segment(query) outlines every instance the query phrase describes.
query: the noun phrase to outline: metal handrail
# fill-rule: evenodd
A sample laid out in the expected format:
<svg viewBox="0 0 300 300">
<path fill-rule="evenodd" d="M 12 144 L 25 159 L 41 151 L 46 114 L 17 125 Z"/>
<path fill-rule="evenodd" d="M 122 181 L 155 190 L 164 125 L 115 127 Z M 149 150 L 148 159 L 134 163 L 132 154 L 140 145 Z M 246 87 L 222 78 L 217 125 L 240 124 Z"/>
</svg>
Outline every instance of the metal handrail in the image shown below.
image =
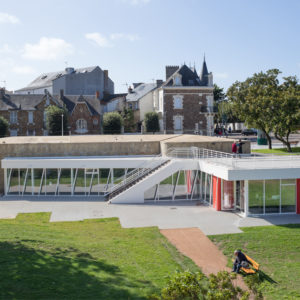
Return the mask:
<svg viewBox="0 0 300 300">
<path fill-rule="evenodd" d="M 168 160 L 167 158 L 163 158 L 161 154 L 154 157 L 149 161 L 145 164 L 142 165 L 142 166 L 135 169 L 125 175 L 119 178 L 122 178 L 122 181 L 115 185 L 111 187 L 106 191 L 105 195 L 111 194 L 113 192 L 133 182 L 140 178 L 146 174 Z M 158 161 L 162 163 L 158 164 L 157 163 Z"/>
</svg>

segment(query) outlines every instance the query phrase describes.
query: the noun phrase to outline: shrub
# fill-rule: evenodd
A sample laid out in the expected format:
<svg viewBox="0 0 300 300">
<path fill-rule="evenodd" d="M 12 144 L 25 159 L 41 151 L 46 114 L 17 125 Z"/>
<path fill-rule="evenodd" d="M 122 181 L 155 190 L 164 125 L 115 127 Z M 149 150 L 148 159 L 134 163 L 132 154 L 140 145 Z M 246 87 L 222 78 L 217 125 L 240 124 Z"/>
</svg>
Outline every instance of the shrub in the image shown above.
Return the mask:
<svg viewBox="0 0 300 300">
<path fill-rule="evenodd" d="M 154 133 L 160 130 L 159 125 L 159 117 L 157 113 L 155 112 L 149 112 L 145 114 L 145 126 L 146 132 L 152 132 Z"/>
<path fill-rule="evenodd" d="M 121 132 L 122 127 L 123 123 L 123 120 L 120 114 L 116 112 L 109 112 L 111 113 L 106 113 L 103 118 L 103 130 L 105 134 L 120 134 Z"/>
<path fill-rule="evenodd" d="M 0 116 L 0 138 L 4 137 L 8 134 L 7 133 L 9 127 L 9 123 L 8 122 L 4 117 Z"/>
<path fill-rule="evenodd" d="M 229 300 L 242 299 L 244 300 L 249 298 L 249 293 L 242 291 L 239 287 L 235 287 L 232 282 L 235 275 L 232 275 L 225 271 L 220 271 L 217 275 L 211 274 L 207 279 L 203 274 L 198 272 L 194 273 L 187 271 L 183 272 L 177 272 L 170 278 L 165 288 L 163 288 L 160 295 L 153 295 L 148 298 L 154 300 L 217 300 Z"/>
<path fill-rule="evenodd" d="M 46 110 L 46 126 L 49 135 L 61 135 L 62 131 L 62 114 L 63 116 L 63 128 L 64 134 L 68 134 L 68 119 L 67 114 L 65 109 L 58 107 L 54 105 L 50 105 Z"/>
</svg>

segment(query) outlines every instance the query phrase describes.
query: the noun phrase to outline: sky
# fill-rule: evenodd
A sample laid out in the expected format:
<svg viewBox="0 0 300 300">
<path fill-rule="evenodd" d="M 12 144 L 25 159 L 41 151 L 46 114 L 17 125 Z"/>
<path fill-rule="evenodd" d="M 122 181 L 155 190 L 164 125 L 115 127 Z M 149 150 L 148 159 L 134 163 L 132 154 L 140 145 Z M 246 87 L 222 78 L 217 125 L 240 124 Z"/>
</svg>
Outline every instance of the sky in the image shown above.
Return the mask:
<svg viewBox="0 0 300 300">
<path fill-rule="evenodd" d="M 213 74 L 215 83 L 226 90 L 235 80 L 243 81 L 254 73 L 274 68 L 281 69 L 283 76 L 295 75 L 300 77 L 300 0 L 134 0 L 25 0 L 0 0 L 0 87 L 5 85 L 8 90 L 14 90 L 24 87 L 41 74 L 49 72 L 62 70 L 66 67 L 85 67 L 98 65 L 103 69 L 108 69 L 110 78 L 115 82 L 115 92 L 125 92 L 128 85 L 134 82 L 152 82 L 157 79 L 165 79 L 165 65 L 185 65 L 196 66 L 197 72 L 201 71 L 204 53 L 208 68 Z"/>
</svg>

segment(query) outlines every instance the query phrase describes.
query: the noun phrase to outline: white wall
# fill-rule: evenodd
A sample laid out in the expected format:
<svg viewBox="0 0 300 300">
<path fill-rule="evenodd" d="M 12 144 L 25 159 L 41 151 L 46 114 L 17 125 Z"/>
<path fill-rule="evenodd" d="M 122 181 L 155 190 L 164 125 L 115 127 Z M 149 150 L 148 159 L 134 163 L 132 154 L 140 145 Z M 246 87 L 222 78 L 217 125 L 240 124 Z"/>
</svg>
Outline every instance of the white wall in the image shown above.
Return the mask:
<svg viewBox="0 0 300 300">
<path fill-rule="evenodd" d="M 143 121 L 145 117 L 145 114 L 149 112 L 153 112 L 154 110 L 154 101 L 153 92 L 151 92 L 147 94 L 139 100 L 140 117 L 140 121 Z"/>
</svg>

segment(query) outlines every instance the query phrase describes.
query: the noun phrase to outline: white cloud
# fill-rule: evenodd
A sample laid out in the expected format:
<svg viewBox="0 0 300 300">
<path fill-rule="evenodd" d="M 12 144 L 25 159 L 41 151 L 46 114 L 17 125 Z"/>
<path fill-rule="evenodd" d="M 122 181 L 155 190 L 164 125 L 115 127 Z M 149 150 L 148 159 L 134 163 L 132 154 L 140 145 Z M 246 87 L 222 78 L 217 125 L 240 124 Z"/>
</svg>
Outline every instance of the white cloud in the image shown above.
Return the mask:
<svg viewBox="0 0 300 300">
<path fill-rule="evenodd" d="M 20 75 L 25 75 L 32 74 L 36 73 L 36 70 L 30 66 L 25 66 L 27 65 L 21 66 L 17 66 L 17 65 L 12 68 L 12 72 Z"/>
<path fill-rule="evenodd" d="M 104 35 L 100 33 L 94 32 L 96 33 L 89 33 L 85 34 L 86 39 L 90 40 L 97 44 L 99 47 L 103 47 L 103 48 L 107 47 L 111 47 L 112 45 L 108 38 Z"/>
<path fill-rule="evenodd" d="M 114 33 L 110 35 L 110 39 L 113 40 L 118 40 L 122 39 L 123 40 L 127 40 L 132 42 L 138 40 L 139 38 L 139 36 L 135 34 L 130 34 L 118 33 Z"/>
<path fill-rule="evenodd" d="M 27 59 L 40 60 L 55 60 L 59 58 L 62 58 L 68 55 L 73 53 L 73 46 L 62 39 L 56 38 L 41 37 L 38 43 L 34 44 L 27 43 L 24 47 L 22 57 Z"/>
<path fill-rule="evenodd" d="M 0 23 L 8 23 L 15 24 L 20 23 L 20 21 L 16 16 L 5 13 L 0 12 Z"/>
<path fill-rule="evenodd" d="M 146 4 L 150 2 L 150 0 L 123 0 L 124 3 L 127 3 L 131 5 L 135 5 Z"/>
<path fill-rule="evenodd" d="M 229 74 L 224 72 L 225 73 L 214 73 L 214 77 L 217 78 L 225 79 L 229 77 Z"/>
<path fill-rule="evenodd" d="M 15 49 L 14 51 L 8 44 L 4 44 L 4 45 L 0 47 L 0 54 L 10 54 L 15 53 Z"/>
<path fill-rule="evenodd" d="M 85 38 L 92 41 L 100 47 L 104 48 L 107 47 L 113 47 L 114 45 L 113 41 L 122 40 L 133 42 L 139 39 L 139 36 L 135 34 L 115 33 L 109 35 L 109 36 L 96 32 L 93 33 L 89 33 L 85 34 Z"/>
</svg>

